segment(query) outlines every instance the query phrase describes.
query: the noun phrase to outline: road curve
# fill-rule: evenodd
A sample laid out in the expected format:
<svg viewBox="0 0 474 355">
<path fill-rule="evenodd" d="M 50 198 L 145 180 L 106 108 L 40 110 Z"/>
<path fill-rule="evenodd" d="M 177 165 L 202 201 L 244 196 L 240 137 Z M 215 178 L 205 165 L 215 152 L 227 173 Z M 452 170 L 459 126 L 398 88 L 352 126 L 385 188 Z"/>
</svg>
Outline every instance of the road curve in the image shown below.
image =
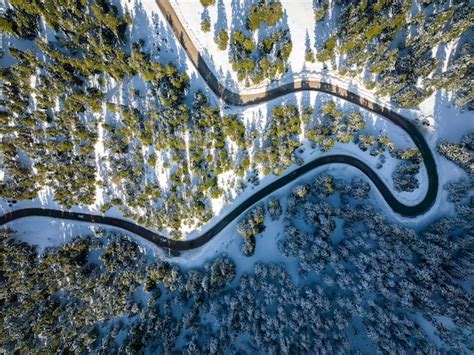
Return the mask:
<svg viewBox="0 0 474 355">
<path fill-rule="evenodd" d="M 218 97 L 228 104 L 242 106 L 258 104 L 292 93 L 302 91 L 317 91 L 329 94 L 350 102 L 384 117 L 404 130 L 411 138 L 422 155 L 427 173 L 429 186 L 424 200 L 416 214 L 421 214 L 431 207 L 436 198 L 438 190 L 438 175 L 435 161 L 432 152 L 423 136 L 416 126 L 399 114 L 379 104 L 373 102 L 336 85 L 312 80 L 299 80 L 265 91 L 249 94 L 241 94 L 230 91 L 220 83 L 199 52 L 178 17 L 169 0 L 156 0 L 157 5 L 168 22 L 172 30 L 186 52 L 189 58 L 209 87 Z M 394 211 L 404 215 L 393 205 L 385 198 Z M 407 215 L 416 215 L 412 213 Z"/>
<path fill-rule="evenodd" d="M 178 18 L 168 0 L 156 0 L 159 7 L 167 19 L 173 31 L 197 69 L 212 91 L 220 98 L 228 104 L 244 106 L 264 102 L 294 92 L 308 90 L 324 92 L 358 105 L 382 116 L 389 120 L 406 131 L 422 154 L 428 177 L 428 189 L 424 198 L 415 205 L 406 205 L 398 201 L 384 183 L 372 169 L 359 159 L 344 155 L 327 155 L 315 159 L 285 175 L 259 190 L 240 204 L 202 235 L 192 240 L 178 241 L 172 240 L 130 221 L 106 216 L 72 212 L 51 209 L 33 208 L 19 209 L 0 216 L 0 226 L 17 219 L 32 216 L 39 216 L 80 221 L 117 227 L 140 236 L 162 248 L 171 255 L 178 255 L 182 251 L 198 248 L 209 241 L 246 210 L 260 200 L 315 168 L 334 163 L 348 164 L 362 171 L 374 184 L 392 210 L 402 216 L 413 217 L 423 214 L 431 208 L 437 196 L 438 188 L 438 176 L 435 161 L 432 153 L 424 138 L 414 125 L 397 113 L 337 86 L 316 81 L 298 81 L 259 93 L 243 95 L 231 92 L 220 84 L 199 53 Z"/>
<path fill-rule="evenodd" d="M 326 155 L 310 162 L 281 177 L 258 191 L 244 201 L 207 231 L 195 239 L 180 241 L 172 240 L 132 222 L 118 218 L 89 214 L 50 209 L 34 208 L 19 209 L 0 216 L 0 225 L 22 218 L 32 216 L 39 216 L 72 220 L 108 225 L 120 228 L 138 235 L 164 249 L 172 255 L 179 255 L 179 252 L 200 247 L 209 241 L 247 209 L 265 197 L 315 168 L 329 164 L 338 163 L 347 164 L 359 169 L 369 177 L 392 209 L 399 214 L 410 217 L 415 216 L 429 209 L 434 200 L 427 195 L 418 205 L 408 206 L 401 203 L 396 199 L 384 183 L 371 168 L 359 159 L 344 155 Z"/>
</svg>

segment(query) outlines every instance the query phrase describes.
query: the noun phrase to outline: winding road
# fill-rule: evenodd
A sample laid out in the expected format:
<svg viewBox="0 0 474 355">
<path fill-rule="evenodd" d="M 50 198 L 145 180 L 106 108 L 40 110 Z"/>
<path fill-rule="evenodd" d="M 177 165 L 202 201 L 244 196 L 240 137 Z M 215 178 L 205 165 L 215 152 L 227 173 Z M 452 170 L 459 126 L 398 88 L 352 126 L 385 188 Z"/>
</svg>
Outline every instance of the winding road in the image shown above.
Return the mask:
<svg viewBox="0 0 474 355">
<path fill-rule="evenodd" d="M 200 247 L 209 241 L 246 210 L 258 201 L 310 171 L 324 165 L 338 163 L 350 165 L 360 170 L 370 179 L 380 192 L 386 202 L 394 212 L 407 217 L 415 217 L 428 211 L 436 200 L 438 189 L 438 175 L 433 155 L 423 136 L 414 125 L 397 113 L 335 85 L 316 81 L 296 81 L 270 90 L 252 94 L 241 95 L 230 91 L 221 84 L 207 65 L 184 28 L 168 0 L 156 0 L 159 7 L 192 62 L 211 90 L 227 104 L 243 106 L 252 105 L 268 101 L 284 95 L 300 91 L 311 90 L 330 94 L 357 105 L 382 116 L 400 127 L 410 136 L 422 155 L 428 178 L 428 189 L 423 199 L 415 205 L 406 205 L 397 200 L 386 185 L 370 167 L 359 159 L 345 155 L 327 155 L 315 159 L 289 173 L 257 191 L 251 196 L 241 203 L 208 230 L 195 239 L 180 241 L 172 240 L 132 222 L 125 220 L 106 216 L 39 208 L 29 208 L 16 210 L 5 214 L 0 217 L 0 226 L 23 217 L 37 216 L 73 220 L 117 227 L 136 234 L 162 248 L 171 255 L 178 255 L 183 251 Z"/>
</svg>

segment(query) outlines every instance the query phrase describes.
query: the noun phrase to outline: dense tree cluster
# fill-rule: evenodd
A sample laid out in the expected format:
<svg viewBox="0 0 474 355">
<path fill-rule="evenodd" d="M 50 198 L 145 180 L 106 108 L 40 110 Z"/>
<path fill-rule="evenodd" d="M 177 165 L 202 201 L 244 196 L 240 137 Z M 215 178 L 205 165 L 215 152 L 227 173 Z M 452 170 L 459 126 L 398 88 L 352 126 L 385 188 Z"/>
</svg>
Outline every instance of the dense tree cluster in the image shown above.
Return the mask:
<svg viewBox="0 0 474 355">
<path fill-rule="evenodd" d="M 14 60 L 12 65 L 1 70 L 5 110 L 0 112 L 2 142 L 0 146 L 5 175 L 0 184 L 1 197 L 13 200 L 33 199 L 44 186 L 52 188 L 55 201 L 65 207 L 94 204 L 98 192 L 103 193 L 103 212 L 116 205 L 125 216 L 145 225 L 160 229 L 169 228 L 172 237 L 178 237 L 181 225 L 198 226 L 211 218 L 210 199 L 223 196 L 223 189 L 218 184 L 218 175 L 233 168 L 242 177 L 249 167 L 245 162 L 247 139 L 245 127 L 237 116 L 224 117 L 198 92 L 193 107 L 184 102 L 189 84 L 187 74 L 178 71 L 173 65 L 154 62 L 144 48 L 143 39 L 131 44 L 127 27 L 131 22 L 129 15 L 115 6 L 104 1 L 63 5 L 62 0 L 56 0 L 48 3 L 12 1 L 3 21 L 11 23 L 13 30 L 4 32 L 32 40 L 38 51 L 16 49 L 12 40 L 8 53 Z M 144 91 L 129 86 L 127 98 L 121 105 L 104 101 L 114 80 L 126 86 L 135 79 L 143 82 Z M 22 35 L 18 29 L 31 18 L 43 23 L 56 37 L 49 38 L 36 26 L 34 36 Z M 169 176 L 167 186 L 159 182 L 157 171 Z M 98 156 L 99 135 L 106 151 L 104 155 Z"/>
<path fill-rule="evenodd" d="M 418 186 L 418 181 L 415 176 L 419 171 L 422 160 L 421 155 L 416 147 L 401 149 L 396 146 L 387 135 L 381 135 L 377 137 L 373 135 L 362 133 L 366 127 L 366 123 L 364 118 L 358 111 L 346 112 L 341 111 L 333 101 L 329 101 L 320 107 L 318 119 L 312 119 L 313 113 L 313 108 L 306 108 L 302 119 L 305 123 L 304 132 L 306 138 L 319 145 L 321 151 L 326 152 L 333 148 L 336 142 L 345 143 L 355 142 L 362 151 L 368 151 L 371 156 L 376 156 L 380 159 L 377 168 L 381 168 L 385 162 L 387 152 L 393 159 L 402 160 L 393 173 L 394 184 L 398 191 L 411 191 Z M 404 178 L 408 179 L 410 183 L 399 180 Z M 405 176 L 405 173 L 410 175 Z"/>
<path fill-rule="evenodd" d="M 449 192 L 447 199 L 448 201 L 453 203 L 457 203 L 463 200 L 468 197 L 471 192 L 474 191 L 474 176 L 472 176 L 468 179 L 462 179 L 458 181 L 450 181 L 444 186 Z"/>
<path fill-rule="evenodd" d="M 158 227 L 158 229 L 169 228 L 177 239 L 180 235 L 179 231 L 183 225 L 195 227 L 203 224 L 211 218 L 210 199 L 223 197 L 224 190 L 218 181 L 218 176 L 234 168 L 236 175 L 243 176 L 249 168 L 239 157 L 246 154 L 247 140 L 245 127 L 237 116 L 222 116 L 218 109 L 210 105 L 206 97 L 197 91 L 191 108 L 180 102 L 163 106 L 156 105 L 141 111 L 116 106 L 112 109 L 122 117 L 116 126 L 106 125 L 106 147 L 115 153 L 107 158 L 111 168 L 106 171 L 107 180 L 113 182 L 104 187 L 112 199 L 120 198 L 119 207 L 125 214 L 145 225 Z M 166 187 L 160 184 L 157 174 L 157 168 L 169 173 L 169 180 Z M 154 153 L 143 155 L 143 147 L 154 148 Z M 161 158 L 159 163 L 156 154 Z"/>
<path fill-rule="evenodd" d="M 438 143 L 438 152 L 455 163 L 467 172 L 468 176 L 457 181 L 449 181 L 444 187 L 448 192 L 447 200 L 455 204 L 456 206 L 456 210 L 459 214 L 471 219 L 473 215 L 473 207 L 464 205 L 461 203 L 470 197 L 472 200 L 472 193 L 474 185 L 474 164 L 473 160 L 474 152 L 474 133 L 470 132 L 461 138 L 460 142 L 456 144 L 445 142 Z"/>
<path fill-rule="evenodd" d="M 215 0 L 200 0 L 200 1 L 202 5 L 203 6 L 205 7 L 214 5 L 215 4 Z"/>
<path fill-rule="evenodd" d="M 366 126 L 365 118 L 357 111 L 348 112 L 341 111 L 333 100 L 321 105 L 319 111 L 314 111 L 313 107 L 305 107 L 301 109 L 292 104 L 275 107 L 272 109 L 270 121 L 266 129 L 263 142 L 251 162 L 258 165 L 264 175 L 271 173 L 278 175 L 291 165 L 302 161 L 295 155 L 302 143 L 302 134 L 313 143 L 313 148 L 319 148 L 323 153 L 331 150 L 337 142 L 344 143 L 355 142 L 362 151 L 367 151 L 370 155 L 378 157 L 377 168 L 381 168 L 385 162 L 387 155 L 399 162 L 397 167 L 393 174 L 394 187 L 401 191 L 412 191 L 418 187 L 419 183 L 417 178 L 422 160 L 421 154 L 416 147 L 401 149 L 385 135 L 375 136 L 363 133 Z"/>
<path fill-rule="evenodd" d="M 283 211 L 279 199 L 273 197 L 268 200 L 267 205 L 267 210 L 269 214 L 272 221 L 274 221 L 278 220 L 281 216 Z"/>
<path fill-rule="evenodd" d="M 258 4 L 251 6 L 247 19 L 247 26 L 249 30 L 254 31 L 258 30 L 263 22 L 265 24 L 268 26 L 274 26 L 279 22 L 283 15 L 282 4 L 278 1 L 273 1 L 259 0 Z"/>
<path fill-rule="evenodd" d="M 329 151 L 338 140 L 342 143 L 349 143 L 357 137 L 357 133 L 366 127 L 365 119 L 357 112 L 353 112 L 346 114 L 339 110 L 335 102 L 331 101 L 322 105 L 319 113 L 321 117 L 319 121 L 311 120 L 307 120 L 305 132 L 305 136 L 314 142 L 319 144 L 322 151 Z M 312 115 L 312 110 L 307 114 Z M 367 149 L 360 148 L 363 150 L 368 150 Z"/>
<path fill-rule="evenodd" d="M 283 14 L 281 3 L 274 1 L 261 0 L 256 5 L 252 5 L 247 16 L 247 29 L 236 30 L 231 34 L 230 43 L 229 55 L 233 70 L 237 72 L 238 81 L 245 81 L 246 85 L 254 84 L 258 84 L 267 79 L 276 79 L 282 75 L 287 69 L 287 61 L 290 55 L 292 48 L 291 40 L 288 29 L 281 29 L 281 26 L 275 26 L 281 21 Z M 258 46 L 255 42 L 254 38 L 260 35 L 260 28 L 263 23 L 267 26 L 265 33 L 266 38 L 259 38 Z M 226 43 L 227 33 L 222 33 L 223 39 L 220 34 L 216 40 L 224 49 L 224 43 Z"/>
<path fill-rule="evenodd" d="M 254 254 L 256 243 L 255 236 L 260 233 L 265 229 L 264 223 L 265 219 L 265 209 L 263 205 L 259 204 L 251 209 L 237 225 L 237 232 L 246 240 L 242 246 L 242 254 L 246 256 L 250 256 Z"/>
<path fill-rule="evenodd" d="M 126 76 L 140 75 L 160 93 L 164 104 L 180 100 L 187 86 L 187 76 L 178 73 L 174 67 L 151 62 L 145 54 L 139 51 L 139 44 L 135 45 L 131 54 L 125 49 L 128 43 L 127 26 L 131 21 L 127 13 L 121 18 L 116 7 L 104 1 L 84 3 L 80 2 L 64 5 L 60 0 L 46 3 L 36 2 L 13 1 L 1 21 L 11 23 L 12 34 L 34 41 L 39 52 L 9 47 L 9 55 L 14 58 L 14 65 L 1 69 L 0 76 L 4 84 L 4 110 L 1 114 L 3 139 L 1 149 L 5 159 L 5 178 L 2 184 L 2 197 L 17 199 L 33 198 L 43 186 L 53 187 L 56 202 L 67 207 L 77 204 L 90 204 L 94 202 L 97 180 L 96 158 L 94 148 L 98 134 L 98 126 L 103 122 L 102 109 L 105 96 L 102 83 L 109 79 L 121 80 Z M 31 34 L 25 34 L 19 29 L 32 18 L 43 21 L 46 27 L 56 33 L 55 39 L 47 42 L 37 26 L 30 27 Z M 69 9 L 65 14 L 62 9 L 65 5 Z"/>
<path fill-rule="evenodd" d="M 366 333 L 373 348 L 390 352 L 396 349 L 423 349 L 428 352 L 442 344 L 441 349 L 458 349 L 462 352 L 474 345 L 467 337 L 473 327 L 471 306 L 472 294 L 458 284 L 472 273 L 473 233 L 470 218 L 467 214 L 444 218 L 435 222 L 419 234 L 407 228 L 391 224 L 366 201 L 361 206 L 351 199 L 359 193 L 353 193 L 354 182 L 351 187 L 327 175 L 323 175 L 315 178 L 312 191 L 306 198 L 295 199 L 290 196 L 285 238 L 280 242 L 280 249 L 285 255 L 298 258 L 301 273 L 309 276 L 316 272 L 321 281 L 319 294 L 324 298 L 311 304 L 319 304 L 325 297 L 329 298 L 326 308 L 307 318 L 303 324 L 311 323 L 310 317 L 320 317 L 327 312 L 336 312 L 322 319 L 333 319 L 340 329 L 352 330 L 348 332 L 336 332 L 343 337 L 338 343 L 341 349 L 349 350 L 348 346 L 354 334 Z M 426 323 L 432 323 L 438 341 L 432 344 L 432 337 L 426 333 Z M 457 201 L 464 206 L 461 210 L 472 209 L 472 202 L 465 196 Z M 342 218 L 343 239 L 334 234 L 336 226 Z M 333 331 L 329 327 L 323 332 L 319 331 L 316 337 L 332 336 Z M 451 319 L 456 324 L 447 328 L 441 320 L 442 316 Z M 349 306 L 348 313 L 344 316 L 345 311 L 338 306 L 344 305 Z M 354 316 L 361 317 L 362 323 L 353 323 Z M 326 346 L 333 346 L 337 343 L 329 342 Z M 326 202 L 329 195 L 331 203 Z"/>
<path fill-rule="evenodd" d="M 4 352 L 20 351 L 25 352 L 65 352 L 108 351 L 115 346 L 114 341 L 116 333 L 127 328 L 129 321 L 152 321 L 157 331 L 161 328 L 164 338 L 173 333 L 173 326 L 168 321 L 172 315 L 166 308 L 160 312 L 157 302 L 162 296 L 180 297 L 189 294 L 193 296 L 216 292 L 229 284 L 235 278 L 235 264 L 227 257 L 220 257 L 205 265 L 204 269 L 193 269 L 188 273 L 181 271 L 179 267 L 162 260 L 151 262 L 146 260 L 145 256 L 137 244 L 122 236 L 97 231 L 94 235 L 76 239 L 60 247 L 49 248 L 39 256 L 35 248 L 11 238 L 12 231 L 3 230 L 0 236 L 2 286 L 5 291 L 0 295 L 1 303 L 0 349 Z M 123 350 L 131 351 L 147 343 L 154 334 L 150 332 L 144 339 L 128 339 L 127 344 L 123 344 Z M 138 329 L 133 326 L 127 329 L 127 338 L 132 338 Z M 194 321 L 189 313 L 183 319 L 183 324 Z M 147 296 L 141 299 L 138 295 L 144 292 Z"/>
<path fill-rule="evenodd" d="M 263 173 L 266 175 L 272 172 L 279 176 L 287 167 L 294 163 L 296 159 L 293 153 L 301 144 L 299 137 L 302 127 L 302 118 L 299 109 L 294 105 L 286 105 L 273 108 L 271 116 L 271 120 L 265 132 L 265 142 L 261 150 L 256 154 L 255 159 L 257 163 L 262 164 L 263 168 Z"/>
<path fill-rule="evenodd" d="M 28 11 L 28 5 L 21 1 L 13 1 L 12 4 L 17 5 L 12 8 L 8 8 L 0 18 L 0 32 L 6 33 L 19 38 L 24 38 L 30 40 L 32 40 L 36 38 L 39 27 L 39 19 L 36 12 Z"/>
<path fill-rule="evenodd" d="M 419 182 L 416 177 L 420 170 L 419 165 L 409 162 L 405 162 L 403 163 L 399 163 L 393 171 L 392 176 L 394 186 L 397 191 L 404 191 L 411 192 L 419 187 Z"/>
<path fill-rule="evenodd" d="M 315 21 L 318 22 L 323 21 L 325 17 L 329 7 L 329 1 L 327 0 L 316 0 L 318 1 L 313 1 L 313 7 Z"/>
<path fill-rule="evenodd" d="M 463 137 L 459 143 L 440 142 L 437 147 L 438 152 L 447 158 L 460 166 L 465 170 L 472 176 L 474 173 L 474 131 L 473 131 Z"/>
<path fill-rule="evenodd" d="M 257 263 L 253 271 L 237 276 L 235 263 L 225 255 L 209 261 L 201 268 L 182 269 L 177 265 L 159 258 L 151 261 L 137 244 L 124 236 L 97 230 L 88 236 L 78 238 L 62 246 L 49 248 L 40 254 L 32 246 L 16 241 L 14 231 L 2 230 L 0 234 L 0 285 L 3 291 L 0 295 L 0 348 L 2 352 L 83 352 L 106 353 L 168 352 L 213 353 L 241 352 L 296 353 L 312 352 L 316 348 L 328 353 L 347 352 L 471 352 L 474 347 L 472 340 L 473 322 L 472 292 L 466 282 L 472 275 L 474 255 L 474 236 L 472 232 L 472 199 L 465 195 L 456 197 L 457 215 L 436 220 L 420 232 L 392 223 L 368 202 L 370 186 L 357 177 L 350 183 L 323 173 L 304 186 L 305 194 L 292 193 L 285 199 L 284 234 L 279 241 L 279 251 L 297 261 L 299 282 L 284 264 Z M 259 217 L 265 214 L 260 205 Z"/>
<path fill-rule="evenodd" d="M 468 32 L 472 25 L 472 9 L 469 5 L 469 1 L 459 1 L 454 3 L 441 1 L 426 3 L 422 6 L 414 6 L 412 1 L 363 1 L 355 2 L 332 2 L 333 7 L 342 6 L 337 29 L 326 41 L 317 54 L 317 59 L 321 61 L 330 61 L 343 75 L 360 76 L 365 79 L 369 88 L 374 88 L 380 94 L 389 96 L 402 107 L 414 107 L 432 94 L 434 90 L 445 89 L 455 92 L 458 105 L 472 104 L 472 93 L 469 89 L 470 85 L 470 65 L 472 53 L 472 38 L 468 38 Z M 461 46 L 446 66 L 437 59 L 433 52 L 447 49 L 448 45 L 460 38 Z M 327 3 L 315 5 L 316 20 L 322 20 L 327 10 Z M 336 55 L 340 55 L 341 60 L 335 61 Z"/>
</svg>

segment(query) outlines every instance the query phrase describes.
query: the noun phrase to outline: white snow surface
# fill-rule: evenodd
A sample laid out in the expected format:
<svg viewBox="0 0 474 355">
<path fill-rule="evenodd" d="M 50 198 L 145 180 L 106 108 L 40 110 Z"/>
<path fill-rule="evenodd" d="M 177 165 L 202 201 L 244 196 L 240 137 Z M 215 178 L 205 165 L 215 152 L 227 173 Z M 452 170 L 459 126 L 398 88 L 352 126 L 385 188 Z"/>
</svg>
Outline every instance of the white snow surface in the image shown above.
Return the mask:
<svg viewBox="0 0 474 355">
<path fill-rule="evenodd" d="M 288 25 L 293 43 L 293 49 L 289 61 L 291 70 L 277 83 L 265 83 L 257 87 L 243 88 L 238 86 L 228 60 L 227 52 L 219 51 L 214 41 L 215 23 L 219 28 L 243 25 L 235 22 L 242 18 L 241 6 L 248 6 L 247 2 L 241 1 L 217 0 L 217 4 L 207 9 L 213 27 L 209 33 L 203 33 L 200 28 L 201 17 L 204 9 L 198 0 L 171 0 L 178 15 L 190 34 L 195 44 L 219 79 L 231 89 L 241 93 L 247 93 L 264 90 L 294 80 L 308 79 L 319 80 L 336 84 L 369 99 L 387 106 L 412 120 L 429 119 L 431 127 L 419 126 L 436 156 L 440 180 L 440 192 L 434 207 L 425 215 L 412 219 L 403 218 L 392 213 L 372 184 L 372 195 L 377 206 L 392 218 L 408 226 L 418 227 L 439 216 L 453 211 L 453 206 L 445 202 L 447 193 L 441 189 L 447 181 L 459 179 L 464 174 L 456 165 L 439 156 L 436 152 L 436 144 L 439 140 L 458 141 L 462 135 L 474 128 L 474 121 L 471 113 L 461 111 L 453 105 L 449 93 L 437 92 L 421 104 L 418 110 L 399 109 L 390 105 L 389 98 L 378 97 L 356 80 L 348 78 L 338 78 L 335 72 L 323 70 L 321 63 L 305 63 L 304 58 L 306 34 L 310 36 L 311 48 L 318 47 L 331 32 L 331 28 L 322 28 L 314 23 L 311 0 L 282 0 L 285 13 L 284 18 Z M 212 96 L 211 92 L 197 72 L 176 39 L 154 0 L 121 1 L 134 19 L 132 27 L 132 41 L 144 38 L 153 58 L 162 62 L 173 62 L 179 69 L 187 72 L 190 78 L 191 94 L 199 89 Z M 265 261 L 283 257 L 276 250 L 276 241 L 283 232 L 281 222 L 267 222 L 266 230 L 257 240 L 256 254 L 250 258 L 241 257 L 239 249 L 241 239 L 235 231 L 235 222 L 226 227 L 222 233 L 198 250 L 188 252 L 172 260 L 191 266 L 222 252 L 226 252 L 238 259 L 239 271 L 247 271 L 256 260 Z M 287 95 L 267 103 L 246 108 L 225 108 L 222 102 L 215 100 L 226 113 L 238 113 L 247 125 L 254 125 L 260 131 L 265 127 L 268 114 L 272 107 L 284 103 L 319 102 L 333 99 L 342 110 L 360 110 L 367 119 L 367 133 L 385 132 L 399 147 L 413 146 L 408 136 L 400 129 L 386 120 L 342 100 L 321 93 L 307 92 Z M 66 242 L 76 234 L 84 234 L 93 227 L 80 222 L 49 220 L 40 217 L 20 219 L 10 224 L 19 233 L 20 239 L 39 245 L 43 248 L 48 245 Z M 276 179 L 274 175 L 263 177 L 257 187 L 250 184 L 232 203 L 225 205 L 222 199 L 213 200 L 214 218 L 200 230 L 190 233 L 188 238 L 192 238 L 207 229 L 231 210 L 234 204 L 238 204 L 255 191 Z M 300 181 L 308 180 L 317 173 L 328 171 L 339 177 L 361 176 L 360 172 L 349 166 L 336 164 L 320 168 L 302 177 L 295 182 L 277 191 L 274 195 L 278 197 L 286 196 L 292 187 Z M 61 208 L 53 200 L 51 191 L 45 188 L 36 199 L 25 201 L 20 201 L 11 208 L 5 200 L 0 200 L 0 214 L 19 208 L 36 207 Z M 342 153 L 358 157 L 375 168 L 377 160 L 353 144 L 339 144 L 327 154 Z M 404 203 L 417 203 L 426 190 L 426 174 L 422 165 L 420 177 L 421 188 L 412 193 L 393 193 Z M 129 87 L 140 88 L 141 82 L 117 83 L 108 93 L 109 102 L 121 103 Z M 387 155 L 387 163 L 377 172 L 391 189 L 391 175 L 395 162 Z M 98 213 L 102 191 L 97 189 L 97 200 L 94 206 L 74 206 L 71 211 Z M 311 148 L 309 142 L 302 141 L 304 152 L 299 155 L 305 162 L 321 154 Z M 101 128 L 96 146 L 97 162 L 105 153 Z M 153 255 L 163 255 L 162 251 L 141 239 L 141 243 Z M 122 213 L 113 207 L 105 215 L 123 218 Z M 160 181 L 165 183 L 168 179 L 157 171 Z M 232 5 L 241 12 L 239 16 L 234 15 Z M 454 50 L 454 46 L 449 46 L 448 51 Z M 284 174 L 297 167 L 292 166 Z"/>
</svg>

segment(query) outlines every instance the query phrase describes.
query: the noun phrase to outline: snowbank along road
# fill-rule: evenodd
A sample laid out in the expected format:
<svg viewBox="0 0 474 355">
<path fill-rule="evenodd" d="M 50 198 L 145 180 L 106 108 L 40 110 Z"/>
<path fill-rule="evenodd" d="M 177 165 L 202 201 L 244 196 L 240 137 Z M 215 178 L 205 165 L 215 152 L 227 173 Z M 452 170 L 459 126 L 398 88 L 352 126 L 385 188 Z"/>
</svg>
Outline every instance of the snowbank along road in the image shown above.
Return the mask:
<svg viewBox="0 0 474 355">
<path fill-rule="evenodd" d="M 423 136 L 413 124 L 394 111 L 359 96 L 345 89 L 332 84 L 316 81 L 297 81 L 266 91 L 250 94 L 241 94 L 232 92 L 227 89 L 219 82 L 194 45 L 168 0 L 156 0 L 159 7 L 166 18 L 175 35 L 202 77 L 211 90 L 226 103 L 232 105 L 246 106 L 265 102 L 290 93 L 308 90 L 324 92 L 348 101 L 382 116 L 405 130 L 421 153 L 428 177 L 428 189 L 423 199 L 415 205 L 406 205 L 398 201 L 384 183 L 370 167 L 360 160 L 351 156 L 341 155 L 328 155 L 317 158 L 298 168 L 257 191 L 251 196 L 237 206 L 217 223 L 197 238 L 190 240 L 179 241 L 171 240 L 159 234 L 127 220 L 99 215 L 71 212 L 51 209 L 35 208 L 22 209 L 10 212 L 0 217 L 0 226 L 17 219 L 32 216 L 38 216 L 74 220 L 85 222 L 102 224 L 120 228 L 138 235 L 162 248 L 170 255 L 179 255 L 181 251 L 197 248 L 205 244 L 239 216 L 258 201 L 310 171 L 318 167 L 329 164 L 338 163 L 347 164 L 359 169 L 370 179 L 377 188 L 386 202 L 394 212 L 407 217 L 413 217 L 423 214 L 431 208 L 436 199 L 438 190 L 438 175 L 433 155 Z"/>
</svg>

